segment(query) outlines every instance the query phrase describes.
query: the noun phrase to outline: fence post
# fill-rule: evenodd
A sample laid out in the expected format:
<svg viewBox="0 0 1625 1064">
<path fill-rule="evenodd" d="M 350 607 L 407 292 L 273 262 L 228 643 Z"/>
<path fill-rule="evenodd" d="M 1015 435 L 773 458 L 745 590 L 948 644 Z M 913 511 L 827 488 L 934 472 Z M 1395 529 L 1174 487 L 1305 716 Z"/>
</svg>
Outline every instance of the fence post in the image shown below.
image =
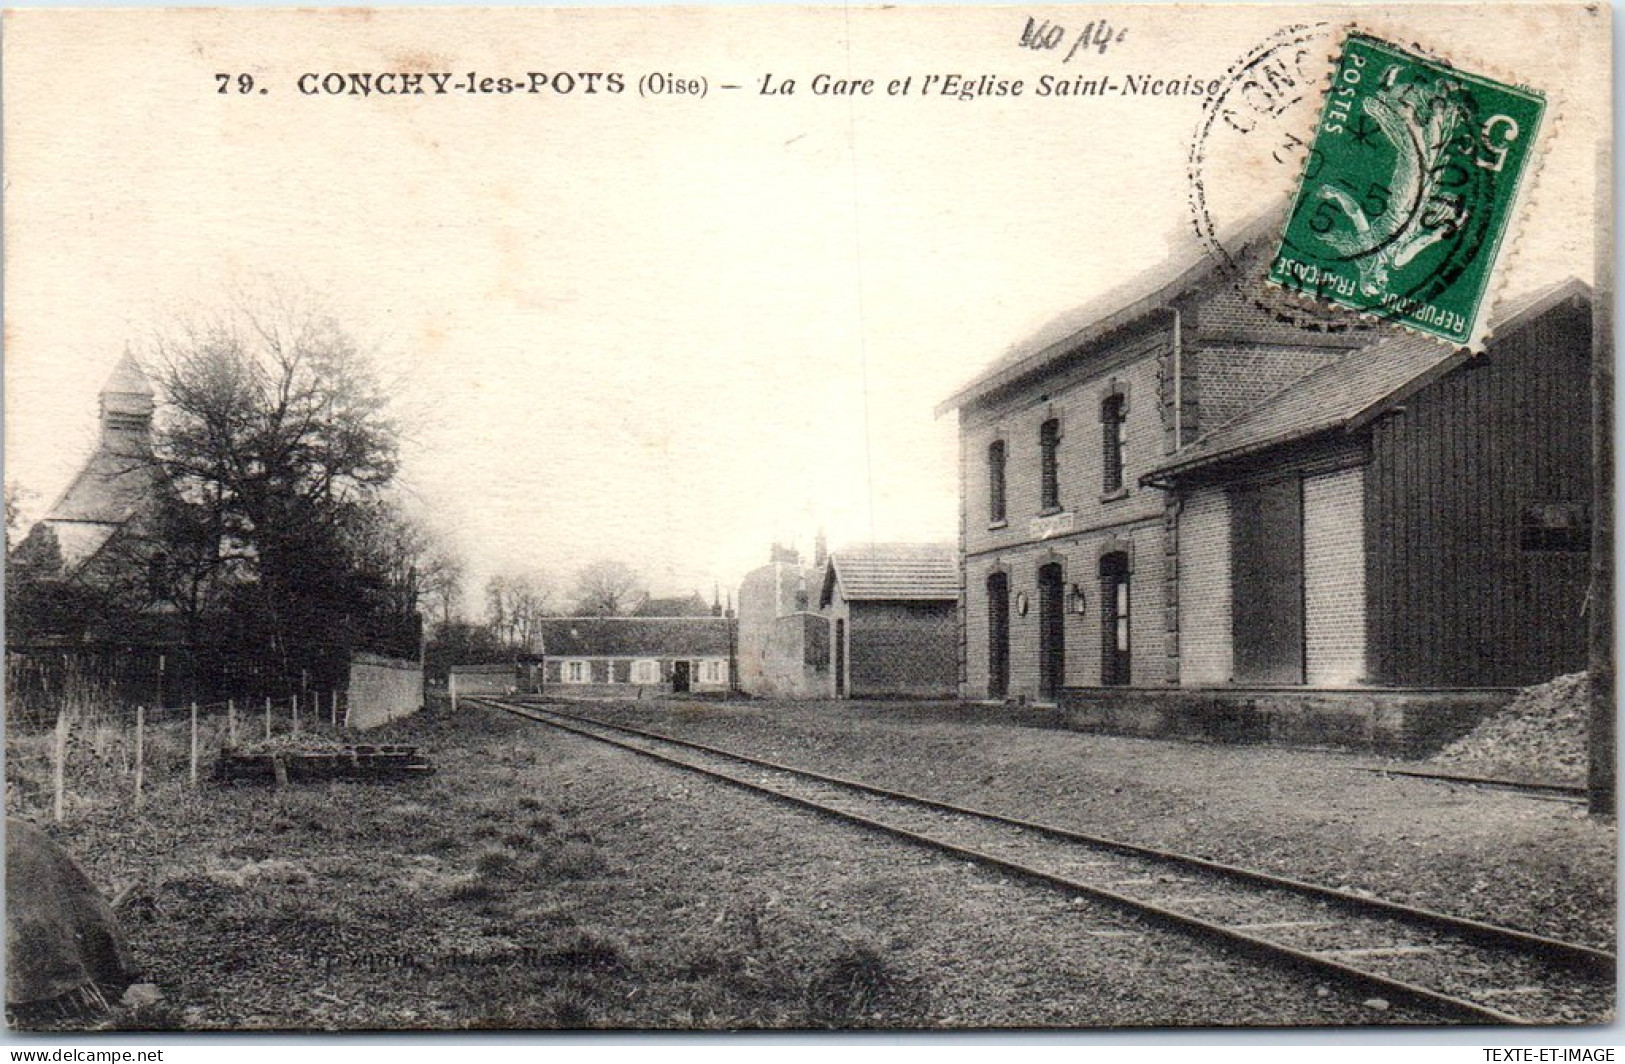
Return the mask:
<svg viewBox="0 0 1625 1064">
<path fill-rule="evenodd" d="M 190 733 L 189 774 L 190 784 L 193 788 L 197 788 L 198 778 L 199 745 L 198 738 L 198 706 L 195 700 L 190 705 Z"/>
<path fill-rule="evenodd" d="M 54 820 L 59 823 L 63 820 L 65 801 L 65 763 L 68 731 L 69 727 L 68 712 L 65 706 L 59 706 L 53 754 L 53 785 L 54 791 L 53 812 Z"/>
<path fill-rule="evenodd" d="M 272 736 L 272 700 L 268 695 L 265 699 L 264 721 L 265 739 L 270 740 Z"/>
<path fill-rule="evenodd" d="M 228 699 L 228 713 L 227 717 L 228 725 L 228 747 L 236 747 L 236 717 L 234 699 Z"/>
<path fill-rule="evenodd" d="M 336 688 L 330 692 L 330 707 L 331 727 L 336 731 L 338 726 L 338 693 Z"/>
<path fill-rule="evenodd" d="M 300 733 L 299 706 L 299 695 L 296 693 L 292 695 L 291 710 L 291 725 L 292 733 L 296 735 Z"/>
<path fill-rule="evenodd" d="M 144 749 L 145 709 L 144 705 L 138 705 L 136 713 L 135 791 L 134 798 L 134 806 L 139 809 L 142 803 L 144 779 Z"/>
</svg>

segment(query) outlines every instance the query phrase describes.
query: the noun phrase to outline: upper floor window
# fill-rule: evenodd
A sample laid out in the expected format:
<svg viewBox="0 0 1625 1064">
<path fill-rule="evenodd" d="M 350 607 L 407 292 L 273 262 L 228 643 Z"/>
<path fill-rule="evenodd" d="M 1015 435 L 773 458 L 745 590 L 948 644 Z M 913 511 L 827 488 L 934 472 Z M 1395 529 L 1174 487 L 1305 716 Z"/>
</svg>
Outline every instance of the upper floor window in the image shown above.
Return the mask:
<svg viewBox="0 0 1625 1064">
<path fill-rule="evenodd" d="M 1051 419 L 1044 422 L 1040 428 L 1041 488 L 1040 507 L 1044 512 L 1060 509 L 1058 456 L 1061 436 L 1059 419 Z"/>
<path fill-rule="evenodd" d="M 1103 436 L 1102 464 L 1103 472 L 1103 491 L 1107 493 L 1119 492 L 1124 486 L 1124 458 L 1126 446 L 1126 407 L 1124 394 L 1114 393 L 1102 401 L 1101 416 Z"/>
<path fill-rule="evenodd" d="M 1004 439 L 996 439 L 988 446 L 987 459 L 989 486 L 989 521 L 994 523 L 1006 521 L 1006 447 Z"/>
</svg>

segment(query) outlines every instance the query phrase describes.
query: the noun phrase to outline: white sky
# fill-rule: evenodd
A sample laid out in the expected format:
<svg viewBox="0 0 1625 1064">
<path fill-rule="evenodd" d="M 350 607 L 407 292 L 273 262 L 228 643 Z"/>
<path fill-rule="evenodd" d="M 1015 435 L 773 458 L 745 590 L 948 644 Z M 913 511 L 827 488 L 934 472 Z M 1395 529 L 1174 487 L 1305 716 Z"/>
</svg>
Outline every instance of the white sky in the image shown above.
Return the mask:
<svg viewBox="0 0 1625 1064">
<path fill-rule="evenodd" d="M 1030 95 L 1041 73 L 1214 77 L 1286 23 L 1348 16 L 1328 8 L 904 8 L 887 10 L 714 9 L 307 12 L 7 12 L 5 51 L 5 475 L 32 490 L 35 515 L 64 487 L 93 442 L 96 392 L 128 343 L 136 348 L 184 311 L 269 275 L 311 286 L 384 355 L 412 430 L 403 481 L 470 562 L 473 591 L 496 569 L 542 567 L 560 579 L 595 556 L 623 558 L 642 570 L 657 594 L 733 587 L 778 538 L 807 546 L 821 524 L 832 541 L 954 538 L 957 530 L 955 423 L 931 408 L 1003 351 L 1049 319 L 1189 248 L 1188 163 L 1201 97 L 1040 99 Z M 1608 121 L 1606 28 L 1580 9 L 1474 7 L 1361 11 L 1364 24 L 1443 47 L 1469 70 L 1518 78 L 1554 95 L 1555 122 L 1505 284 L 1516 292 L 1571 274 L 1591 278 L 1596 145 Z M 630 84 L 622 96 L 301 97 L 294 86 L 301 72 L 400 71 L 622 71 Z M 1211 145 L 1209 189 L 1224 224 L 1290 187 L 1292 174 L 1259 160 L 1262 142 Z M 1128 34 L 1108 51 L 1072 61 L 1015 47 L 1028 12 L 1068 27 L 1104 19 Z M 885 97 L 888 79 L 933 72 L 1026 79 L 1028 95 L 1016 101 Z M 638 98 L 636 79 L 651 70 L 708 78 L 709 97 Z M 879 96 L 855 101 L 811 96 L 817 72 L 877 78 Z M 217 95 L 214 72 L 251 70 L 268 96 Z M 799 82 L 795 98 L 764 98 L 754 87 L 767 72 Z"/>
</svg>

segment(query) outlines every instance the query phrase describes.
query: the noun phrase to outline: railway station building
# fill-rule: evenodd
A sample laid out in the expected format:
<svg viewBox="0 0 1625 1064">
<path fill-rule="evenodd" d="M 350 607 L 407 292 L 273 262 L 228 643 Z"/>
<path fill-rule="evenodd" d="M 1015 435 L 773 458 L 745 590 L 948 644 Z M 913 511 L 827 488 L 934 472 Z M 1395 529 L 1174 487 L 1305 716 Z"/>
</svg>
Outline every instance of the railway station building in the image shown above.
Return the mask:
<svg viewBox="0 0 1625 1064">
<path fill-rule="evenodd" d="M 1358 689 L 1520 686 L 1584 667 L 1591 454 L 1589 402 L 1590 292 L 1573 280 L 1518 301 L 1501 314 L 1486 353 L 1472 358 L 1432 340 L 1350 316 L 1345 327 L 1306 329 L 1254 292 L 1269 251 L 1262 233 L 1222 267 L 1210 256 L 1184 269 L 1171 268 L 1066 317 L 1018 345 L 937 408 L 960 418 L 959 693 L 965 699 L 1075 704 L 1115 689 Z"/>
</svg>

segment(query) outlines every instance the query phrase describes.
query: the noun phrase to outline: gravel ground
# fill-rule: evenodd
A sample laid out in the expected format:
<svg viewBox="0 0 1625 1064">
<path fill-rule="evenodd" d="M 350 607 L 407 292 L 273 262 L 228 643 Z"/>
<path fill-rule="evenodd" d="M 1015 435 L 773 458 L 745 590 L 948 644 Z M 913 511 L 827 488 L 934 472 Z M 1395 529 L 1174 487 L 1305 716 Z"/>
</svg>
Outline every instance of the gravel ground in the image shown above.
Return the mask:
<svg viewBox="0 0 1625 1064">
<path fill-rule="evenodd" d="M 1372 774 L 1370 761 L 1353 755 L 1251 746 L 1225 746 L 1099 736 L 1034 725 L 1042 717 L 1029 712 L 1025 724 L 1004 722 L 999 709 L 938 704 L 697 702 L 583 703 L 582 710 L 783 760 L 979 807 L 1348 888 L 1610 949 L 1615 943 L 1615 823 L 1590 819 L 1580 805 L 1479 788 Z"/>
</svg>

